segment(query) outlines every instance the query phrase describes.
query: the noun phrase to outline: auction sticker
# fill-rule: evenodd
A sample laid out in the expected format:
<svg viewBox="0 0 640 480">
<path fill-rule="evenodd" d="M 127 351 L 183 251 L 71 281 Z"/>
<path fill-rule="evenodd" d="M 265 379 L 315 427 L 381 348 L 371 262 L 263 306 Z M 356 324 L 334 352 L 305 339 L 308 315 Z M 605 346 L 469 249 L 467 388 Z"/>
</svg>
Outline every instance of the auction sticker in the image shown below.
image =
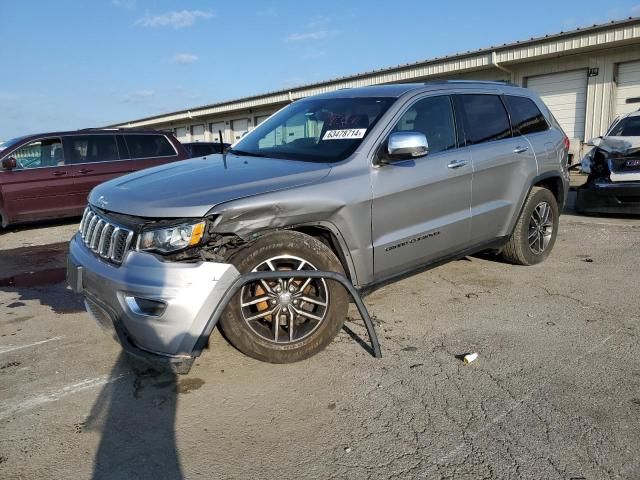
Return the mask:
<svg viewBox="0 0 640 480">
<path fill-rule="evenodd" d="M 363 138 L 367 130 L 368 129 L 341 129 L 339 130 L 330 130 L 326 131 L 324 135 L 322 140 L 328 140 L 351 139 L 359 139 Z"/>
</svg>

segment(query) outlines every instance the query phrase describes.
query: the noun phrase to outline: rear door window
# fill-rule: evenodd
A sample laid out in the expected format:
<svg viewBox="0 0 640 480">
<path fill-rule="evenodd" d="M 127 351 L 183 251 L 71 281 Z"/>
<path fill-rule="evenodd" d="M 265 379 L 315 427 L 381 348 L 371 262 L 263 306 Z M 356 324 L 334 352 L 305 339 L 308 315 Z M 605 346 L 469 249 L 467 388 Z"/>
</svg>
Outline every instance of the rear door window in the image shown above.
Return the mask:
<svg viewBox="0 0 640 480">
<path fill-rule="evenodd" d="M 66 150 L 69 161 L 74 164 L 91 163 L 113 161 L 120 159 L 115 137 L 114 135 L 79 135 L 77 136 L 69 136 L 65 137 Z"/>
<path fill-rule="evenodd" d="M 461 115 L 463 121 L 466 139 L 466 144 L 476 144 L 504 139 L 511 137 L 511 129 L 507 112 L 499 96 L 488 94 L 464 94 L 455 96 L 456 102 L 456 114 Z"/>
<path fill-rule="evenodd" d="M 129 134 L 124 136 L 131 158 L 136 159 L 153 158 L 160 157 L 175 156 L 176 152 L 175 151 L 166 137 L 162 135 L 146 134 Z"/>
<path fill-rule="evenodd" d="M 51 138 L 47 139 L 41 139 L 29 143 L 19 148 L 8 156 L 16 158 L 17 170 L 24 169 L 29 169 L 56 166 L 61 166 L 65 163 L 62 143 L 59 138 Z"/>
<path fill-rule="evenodd" d="M 531 99 L 524 97 L 505 95 L 504 100 L 510 112 L 513 131 L 515 135 L 523 135 L 536 133 L 548 130 L 549 127 L 545 118 L 537 106 Z"/>
<path fill-rule="evenodd" d="M 130 158 L 129 151 L 128 153 L 128 148 L 122 135 L 118 135 L 116 136 L 117 140 L 117 143 L 119 154 L 121 160 L 128 159 Z"/>
</svg>

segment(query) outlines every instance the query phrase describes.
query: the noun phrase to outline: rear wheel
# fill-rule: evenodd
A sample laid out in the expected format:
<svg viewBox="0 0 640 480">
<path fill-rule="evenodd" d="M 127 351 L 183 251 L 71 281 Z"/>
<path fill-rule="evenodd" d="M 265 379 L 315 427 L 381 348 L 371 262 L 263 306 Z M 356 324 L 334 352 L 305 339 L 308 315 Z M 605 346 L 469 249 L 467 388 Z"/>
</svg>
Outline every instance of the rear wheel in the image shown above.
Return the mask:
<svg viewBox="0 0 640 480">
<path fill-rule="evenodd" d="M 522 212 L 512 234 L 502 252 L 503 258 L 512 263 L 520 265 L 532 265 L 540 263 L 546 259 L 554 246 L 557 234 L 559 219 L 559 209 L 554 195 L 548 189 L 540 187 L 533 187 L 527 198 Z"/>
<path fill-rule="evenodd" d="M 220 321 L 222 332 L 234 346 L 244 353 L 256 359 L 273 363 L 290 363 L 310 357 L 327 346 L 342 327 L 348 309 L 348 297 L 342 286 L 335 282 L 317 278 L 296 279 L 294 272 L 318 270 L 344 273 L 341 264 L 329 247 L 313 237 L 297 232 L 286 231 L 266 235 L 253 242 L 235 255 L 231 261 L 241 273 L 261 271 L 292 271 L 291 279 L 263 280 L 245 285 L 229 304 Z"/>
</svg>

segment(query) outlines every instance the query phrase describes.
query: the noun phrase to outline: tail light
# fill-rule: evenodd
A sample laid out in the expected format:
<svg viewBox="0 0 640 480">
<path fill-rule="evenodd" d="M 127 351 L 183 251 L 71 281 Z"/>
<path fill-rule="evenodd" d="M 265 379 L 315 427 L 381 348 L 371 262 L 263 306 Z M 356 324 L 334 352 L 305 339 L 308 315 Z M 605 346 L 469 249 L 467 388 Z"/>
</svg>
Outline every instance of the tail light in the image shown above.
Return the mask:
<svg viewBox="0 0 640 480">
<path fill-rule="evenodd" d="M 570 141 L 568 137 L 566 136 L 564 136 L 563 141 L 564 146 L 567 151 L 569 150 L 570 146 Z"/>
</svg>

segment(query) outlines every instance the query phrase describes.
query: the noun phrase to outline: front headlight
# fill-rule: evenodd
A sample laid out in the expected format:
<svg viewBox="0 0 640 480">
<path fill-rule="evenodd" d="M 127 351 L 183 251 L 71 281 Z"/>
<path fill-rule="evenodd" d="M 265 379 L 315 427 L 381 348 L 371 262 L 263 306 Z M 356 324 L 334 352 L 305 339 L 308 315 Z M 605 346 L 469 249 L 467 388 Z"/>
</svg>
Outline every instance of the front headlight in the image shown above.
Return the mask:
<svg viewBox="0 0 640 480">
<path fill-rule="evenodd" d="M 156 229 L 144 231 L 141 234 L 138 244 L 138 249 L 146 251 L 156 251 L 162 253 L 168 253 L 183 249 L 188 247 L 197 245 L 203 237 L 205 229 L 205 222 L 198 222 L 196 223 L 188 223 Z"/>
</svg>

